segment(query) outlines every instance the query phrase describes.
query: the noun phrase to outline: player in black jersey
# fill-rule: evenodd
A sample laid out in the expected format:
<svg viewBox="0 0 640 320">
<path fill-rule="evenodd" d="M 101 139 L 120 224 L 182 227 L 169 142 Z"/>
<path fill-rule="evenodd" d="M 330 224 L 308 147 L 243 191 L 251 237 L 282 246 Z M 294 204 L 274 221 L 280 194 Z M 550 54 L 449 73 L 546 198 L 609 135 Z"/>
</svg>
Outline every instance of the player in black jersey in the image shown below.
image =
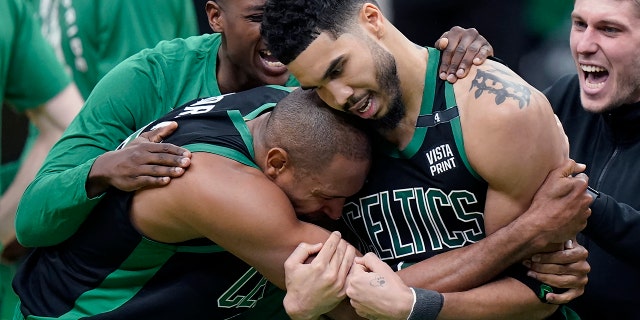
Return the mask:
<svg viewBox="0 0 640 320">
<path fill-rule="evenodd" d="M 556 278 L 544 279 L 555 285 L 568 285 L 572 289 L 561 295 L 546 293 L 547 286 L 539 285 L 543 292 L 533 291 L 511 277 L 498 277 L 501 271 L 540 252 L 564 250 L 563 244 L 585 226 L 590 198 L 586 191 L 586 176 L 567 177 L 585 168 L 569 161 L 567 141 L 545 97 L 502 64 L 492 61 L 471 68 L 468 76 L 452 85 L 438 78 L 439 51 L 417 46 L 400 33 L 383 15 L 374 1 L 362 0 L 267 0 L 261 32 L 272 53 L 290 69 L 303 88 L 312 89 L 332 107 L 367 120 L 379 133 L 371 172 L 362 190 L 346 202 L 343 217 L 348 227 L 354 230 L 364 244 L 363 250 L 372 252 L 389 264 L 408 285 L 446 292 L 441 315 L 468 318 L 492 315 L 496 318 L 543 317 L 552 314 L 559 306 L 542 303 L 539 298 L 558 303 L 566 302 L 580 294 L 584 287 L 588 267 L 584 248 L 566 249 L 571 261 L 556 261 Z M 288 282 L 287 308 L 293 318 L 315 315 L 314 298 L 323 292 L 304 291 L 310 284 L 306 282 Z M 542 195 L 561 186 L 571 189 L 562 209 L 539 210 L 547 201 L 532 202 L 534 195 L 550 172 L 556 184 L 541 190 Z M 307 279 L 325 281 L 309 272 Z M 287 273 L 297 271 L 299 265 L 293 263 Z M 563 266 L 574 261 L 574 269 Z"/>
<path fill-rule="evenodd" d="M 275 86 L 266 86 L 243 92 L 198 100 L 175 109 L 160 119 L 143 128 L 139 133 L 160 128 L 169 121 L 176 121 L 179 127 L 166 141 L 191 151 L 193 155 L 190 170 L 164 187 L 146 188 L 132 193 L 110 189 L 75 234 L 60 245 L 36 248 L 25 262 L 13 284 L 21 300 L 20 313 L 25 318 L 96 319 L 230 319 L 252 308 L 265 294 L 267 279 L 284 289 L 284 261 L 300 242 L 325 242 L 329 237 L 328 231 L 298 218 L 310 221 L 339 217 L 346 197 L 353 195 L 363 184 L 370 161 L 370 144 L 367 136 L 348 122 L 342 114 L 322 105 L 315 93 Z M 334 271 L 346 275 L 348 268 L 338 269 L 351 264 L 356 250 L 334 234 L 328 242 L 338 259 L 333 261 Z"/>
</svg>

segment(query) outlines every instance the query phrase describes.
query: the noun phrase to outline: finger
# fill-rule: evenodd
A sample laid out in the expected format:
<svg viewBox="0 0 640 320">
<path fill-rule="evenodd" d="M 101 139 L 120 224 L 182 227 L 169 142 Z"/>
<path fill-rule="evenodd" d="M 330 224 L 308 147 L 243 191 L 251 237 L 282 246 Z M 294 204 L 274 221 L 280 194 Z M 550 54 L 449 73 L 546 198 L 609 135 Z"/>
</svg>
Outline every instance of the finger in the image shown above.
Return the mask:
<svg viewBox="0 0 640 320">
<path fill-rule="evenodd" d="M 146 142 L 137 144 L 137 148 L 142 149 L 150 153 L 166 154 L 184 157 L 191 157 L 191 152 L 183 147 L 180 147 L 170 143 L 154 143 Z M 134 146 L 133 142 L 130 146 Z"/>
<path fill-rule="evenodd" d="M 584 293 L 584 289 L 580 289 L 574 288 L 575 289 L 570 289 L 566 291 L 561 294 L 557 293 L 548 293 L 546 296 L 546 300 L 548 303 L 555 304 L 564 304 L 568 303 L 576 298 L 580 296 Z"/>
<path fill-rule="evenodd" d="M 161 187 L 166 185 L 170 183 L 172 177 L 162 176 L 157 177 L 147 176 L 138 176 L 128 180 L 115 180 L 112 182 L 113 186 L 120 190 L 127 191 L 133 191 L 148 187 Z"/>
<path fill-rule="evenodd" d="M 391 268 L 374 254 L 370 252 L 363 256 L 362 260 L 363 264 L 366 268 L 372 272 L 380 273 L 389 272 L 393 272 Z"/>
<path fill-rule="evenodd" d="M 489 56 L 493 56 L 493 49 L 491 45 L 487 44 L 482 46 L 481 47 L 476 56 L 473 60 L 473 64 L 478 65 L 479 65 L 485 62 Z"/>
<path fill-rule="evenodd" d="M 444 32 L 438 40 L 436 41 L 435 46 L 438 50 L 443 50 L 447 47 L 449 40 L 447 37 L 448 32 Z"/>
<path fill-rule="evenodd" d="M 472 40 L 465 36 L 460 41 L 457 47 L 454 52 L 449 68 L 447 72 L 450 75 L 454 75 L 458 78 L 463 76 L 469 71 L 469 66 L 473 63 L 472 61 L 478 53 L 479 48 L 478 44 L 474 46 Z"/>
<path fill-rule="evenodd" d="M 177 167 L 160 165 L 138 165 L 138 166 L 129 171 L 127 174 L 134 179 L 139 180 L 141 184 L 145 179 L 150 178 L 159 178 L 164 177 L 175 178 L 181 176 L 184 172 L 185 169 L 181 167 Z"/>
<path fill-rule="evenodd" d="M 347 277 L 354 264 L 353 262 L 356 256 L 356 251 L 354 247 L 350 245 L 348 245 L 347 249 L 344 255 L 343 260 L 340 266 L 339 275 L 341 279 L 343 279 Z"/>
<path fill-rule="evenodd" d="M 534 263 L 530 268 L 539 268 L 541 264 L 567 264 L 579 262 L 586 260 L 588 255 L 588 251 L 582 246 L 574 242 L 573 241 L 574 248 L 561 250 L 553 252 L 547 253 L 543 253 L 535 254 L 531 259 Z"/>
<path fill-rule="evenodd" d="M 144 146 L 140 145 L 134 149 L 123 149 L 114 152 L 114 157 L 116 152 L 120 162 L 129 163 L 136 166 L 145 165 L 160 166 L 157 168 L 153 168 L 153 170 L 162 170 L 162 167 L 178 167 L 185 168 L 189 166 L 191 162 L 190 156 L 184 156 L 163 152 L 167 150 L 162 148 L 162 146 L 148 144 Z M 155 172 L 167 172 L 165 171 L 152 171 Z"/>
<path fill-rule="evenodd" d="M 346 241 L 341 239 L 338 243 L 335 250 L 331 256 L 330 255 L 330 260 L 327 266 L 328 270 L 331 270 L 332 272 L 337 274 L 339 271 L 346 253 L 348 245 Z M 321 252 L 322 254 L 322 249 Z"/>
<path fill-rule="evenodd" d="M 173 121 L 166 121 L 158 124 L 154 126 L 151 130 L 140 135 L 141 137 L 145 137 L 151 142 L 158 143 L 165 139 L 170 135 L 176 130 L 178 126 L 177 122 Z"/>
<path fill-rule="evenodd" d="M 285 267 L 304 263 L 310 256 L 314 255 L 320 251 L 323 245 L 322 243 L 314 244 L 300 243 L 286 260 L 285 263 Z"/>
<path fill-rule="evenodd" d="M 334 231 L 324 243 L 322 249 L 318 252 L 317 256 L 314 260 L 314 262 L 320 263 L 325 265 L 330 263 L 332 257 L 337 249 L 341 239 L 341 235 L 339 231 Z"/>
</svg>

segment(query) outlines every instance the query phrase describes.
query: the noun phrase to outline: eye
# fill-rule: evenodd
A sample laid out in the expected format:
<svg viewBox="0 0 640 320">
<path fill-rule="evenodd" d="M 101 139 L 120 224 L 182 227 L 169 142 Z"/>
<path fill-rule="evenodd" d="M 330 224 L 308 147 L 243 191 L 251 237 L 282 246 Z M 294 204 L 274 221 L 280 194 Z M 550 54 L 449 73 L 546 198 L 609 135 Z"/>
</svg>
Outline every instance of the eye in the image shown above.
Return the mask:
<svg viewBox="0 0 640 320">
<path fill-rule="evenodd" d="M 249 22 L 261 23 L 263 19 L 263 14 L 255 14 L 247 17 L 247 20 L 251 21 Z"/>
<path fill-rule="evenodd" d="M 574 20 L 573 22 L 573 26 L 575 29 L 582 30 L 586 29 L 587 27 L 586 23 L 585 23 L 582 21 L 578 20 Z"/>
<path fill-rule="evenodd" d="M 606 26 L 600 29 L 605 33 L 610 35 L 614 35 L 620 32 L 620 29 L 619 29 L 615 27 Z"/>
<path fill-rule="evenodd" d="M 332 69 L 329 75 L 330 78 L 333 79 L 334 79 L 340 76 L 341 75 L 343 70 L 342 65 L 337 65 L 336 67 Z"/>
</svg>

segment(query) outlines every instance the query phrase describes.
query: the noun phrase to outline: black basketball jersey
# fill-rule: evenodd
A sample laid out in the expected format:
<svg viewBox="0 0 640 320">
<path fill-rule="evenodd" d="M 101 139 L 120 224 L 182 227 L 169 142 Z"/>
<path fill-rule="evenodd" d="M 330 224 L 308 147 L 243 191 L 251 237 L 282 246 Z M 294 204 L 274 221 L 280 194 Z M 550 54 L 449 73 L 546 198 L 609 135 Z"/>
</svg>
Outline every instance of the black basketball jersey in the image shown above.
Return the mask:
<svg viewBox="0 0 640 320">
<path fill-rule="evenodd" d="M 362 190 L 346 202 L 343 213 L 343 219 L 350 229 L 355 231 L 364 252 L 373 252 L 393 267 L 399 269 L 441 253 L 476 242 L 485 236 L 483 212 L 486 198 L 487 183 L 474 172 L 466 158 L 458 111 L 452 85 L 438 78 L 439 51 L 429 47 L 429 61 L 426 73 L 422 104 L 414 135 L 408 146 L 401 151 L 381 139 L 375 143 L 372 169 Z"/>
<path fill-rule="evenodd" d="M 130 222 L 129 211 L 133 193 L 114 190 L 109 190 L 74 236 L 57 246 L 38 248 L 28 257 L 15 278 L 14 286 L 21 299 L 21 310 L 24 316 L 73 319 L 83 318 L 102 319 L 230 319 L 252 308 L 263 295 L 268 281 L 254 269 L 221 247 L 205 238 L 179 243 L 161 243 L 141 235 Z M 197 100 L 178 108 L 141 130 L 146 131 L 165 121 L 178 121 L 178 129 L 164 141 L 182 146 L 194 152 L 208 152 L 224 156 L 254 167 L 252 137 L 245 122 L 269 110 L 290 91 L 286 87 L 266 86 L 239 93 Z"/>
</svg>

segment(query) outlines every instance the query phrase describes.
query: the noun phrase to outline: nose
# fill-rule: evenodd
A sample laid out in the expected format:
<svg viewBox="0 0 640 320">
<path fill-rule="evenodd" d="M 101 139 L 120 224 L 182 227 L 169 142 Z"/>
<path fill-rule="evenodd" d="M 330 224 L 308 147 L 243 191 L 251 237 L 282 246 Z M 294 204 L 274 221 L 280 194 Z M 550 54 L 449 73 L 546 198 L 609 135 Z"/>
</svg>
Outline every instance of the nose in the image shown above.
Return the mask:
<svg viewBox="0 0 640 320">
<path fill-rule="evenodd" d="M 322 87 L 318 88 L 318 93 L 321 99 L 334 108 L 343 111 L 348 111 L 343 109 L 349 99 L 354 93 L 352 88 L 337 80 L 332 80 Z"/>
<path fill-rule="evenodd" d="M 345 199 L 339 198 L 341 199 L 337 199 L 327 200 L 326 204 L 324 205 L 322 210 L 324 213 L 326 215 L 333 220 L 336 220 L 340 218 L 342 214 L 342 212 L 344 205 Z"/>
<path fill-rule="evenodd" d="M 597 33 L 595 29 L 588 26 L 584 31 L 577 35 L 577 42 L 576 49 L 577 53 L 584 54 L 594 53 L 598 50 L 597 39 Z"/>
</svg>

